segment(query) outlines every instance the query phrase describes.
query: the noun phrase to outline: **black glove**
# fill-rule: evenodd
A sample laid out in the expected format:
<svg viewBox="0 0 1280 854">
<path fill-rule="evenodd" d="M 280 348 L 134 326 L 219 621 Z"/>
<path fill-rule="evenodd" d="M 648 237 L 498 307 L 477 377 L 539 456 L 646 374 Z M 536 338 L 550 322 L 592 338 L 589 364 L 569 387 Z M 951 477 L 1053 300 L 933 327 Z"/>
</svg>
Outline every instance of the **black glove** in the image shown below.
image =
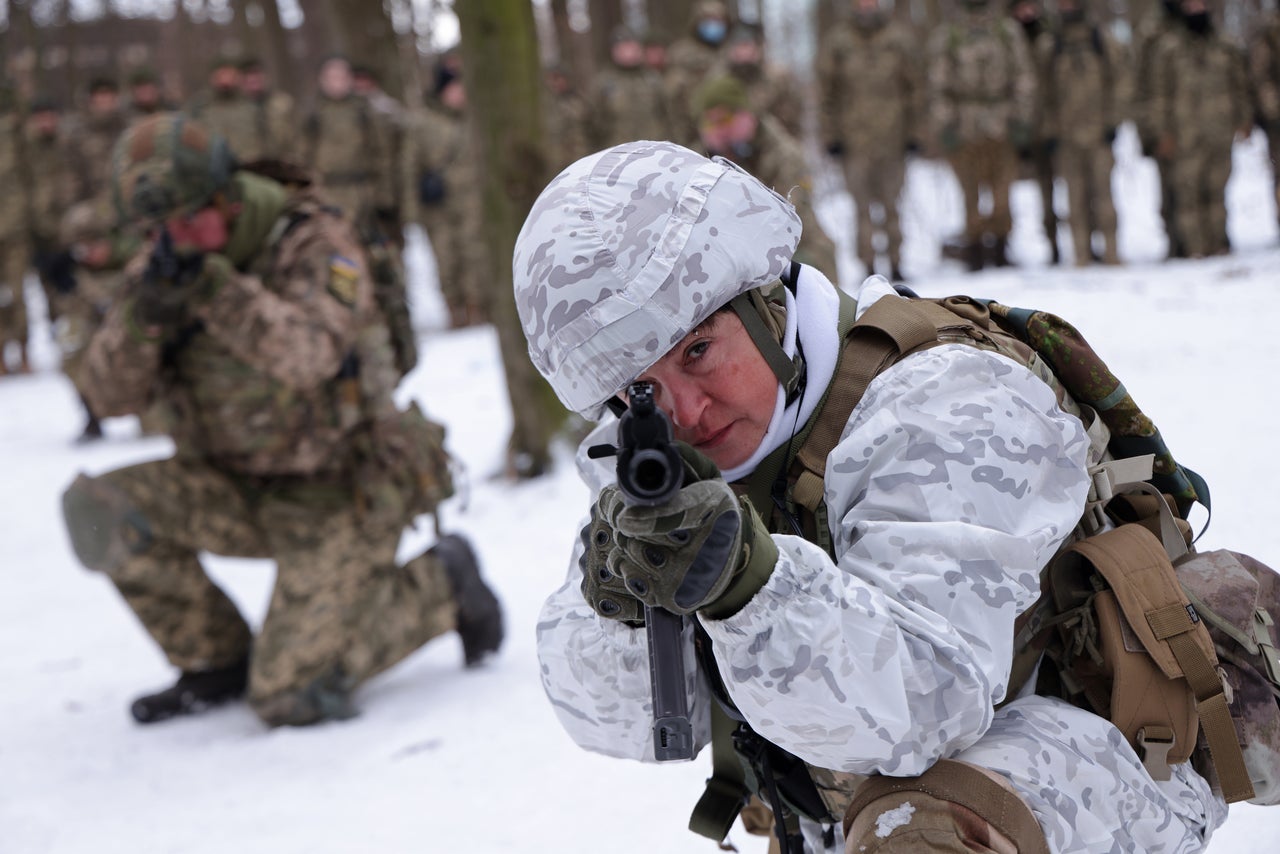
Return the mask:
<svg viewBox="0 0 1280 854">
<path fill-rule="evenodd" d="M 418 185 L 418 193 L 419 201 L 425 206 L 434 206 L 439 204 L 444 200 L 447 189 L 443 174 L 435 170 L 422 173 Z"/>
<path fill-rule="evenodd" d="M 39 259 L 38 268 L 41 275 L 53 288 L 57 293 L 65 295 L 74 292 L 77 286 L 75 274 L 76 263 L 73 255 L 68 250 L 45 255 Z"/>
<path fill-rule="evenodd" d="M 909 139 L 905 145 L 905 153 L 909 156 L 918 154 L 921 149 L 920 143 L 914 139 Z"/>
<path fill-rule="evenodd" d="M 204 266 L 204 254 L 180 255 L 174 251 L 171 235 L 163 230 L 157 239 L 134 297 L 133 316 L 137 323 L 143 326 L 171 327 L 180 323 L 186 316 L 190 288 L 201 276 Z"/>
<path fill-rule="evenodd" d="M 838 140 L 832 140 L 827 143 L 825 147 L 828 154 L 834 157 L 838 158 L 843 156 L 845 152 L 845 147 L 842 141 Z"/>
<path fill-rule="evenodd" d="M 1104 130 L 1103 139 L 1106 144 L 1109 145 L 1113 144 L 1116 138 L 1116 128 L 1112 126 L 1113 127 L 1108 127 Z"/>
</svg>

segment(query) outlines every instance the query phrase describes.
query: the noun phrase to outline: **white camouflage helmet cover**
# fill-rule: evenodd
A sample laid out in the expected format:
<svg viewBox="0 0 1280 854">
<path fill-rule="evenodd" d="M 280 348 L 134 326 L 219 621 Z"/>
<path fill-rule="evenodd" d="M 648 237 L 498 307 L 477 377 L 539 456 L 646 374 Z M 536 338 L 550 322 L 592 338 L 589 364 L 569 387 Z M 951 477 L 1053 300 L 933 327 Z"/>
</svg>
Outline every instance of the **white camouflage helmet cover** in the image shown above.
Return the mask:
<svg viewBox="0 0 1280 854">
<path fill-rule="evenodd" d="M 791 203 L 727 160 L 706 158 L 671 142 L 637 141 L 602 150 L 570 165 L 541 192 L 517 238 L 513 261 L 515 300 L 533 362 L 567 407 L 594 421 L 602 417 L 606 401 L 627 386 L 712 313 L 739 294 L 771 283 L 787 270 L 801 234 L 801 223 Z"/>
</svg>

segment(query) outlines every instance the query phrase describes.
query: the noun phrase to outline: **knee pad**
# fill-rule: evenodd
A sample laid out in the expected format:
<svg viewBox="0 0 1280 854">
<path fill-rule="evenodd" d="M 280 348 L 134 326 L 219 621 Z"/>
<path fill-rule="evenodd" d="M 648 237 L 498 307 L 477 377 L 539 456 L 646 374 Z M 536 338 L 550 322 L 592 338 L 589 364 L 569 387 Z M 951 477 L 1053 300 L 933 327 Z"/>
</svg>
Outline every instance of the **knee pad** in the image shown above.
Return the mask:
<svg viewBox="0 0 1280 854">
<path fill-rule="evenodd" d="M 62 506 L 65 524 L 77 557 L 86 568 L 110 574 L 130 556 L 145 553 L 153 542 L 148 522 L 125 492 L 107 481 L 79 475 L 62 496 Z"/>
<path fill-rule="evenodd" d="M 1046 837 L 1030 808 L 1002 778 L 968 763 L 941 759 L 923 775 L 907 778 L 874 776 L 861 786 L 843 818 L 847 852 L 867 854 L 907 854 L 912 851 L 1008 854 L 1050 854 Z"/>
</svg>

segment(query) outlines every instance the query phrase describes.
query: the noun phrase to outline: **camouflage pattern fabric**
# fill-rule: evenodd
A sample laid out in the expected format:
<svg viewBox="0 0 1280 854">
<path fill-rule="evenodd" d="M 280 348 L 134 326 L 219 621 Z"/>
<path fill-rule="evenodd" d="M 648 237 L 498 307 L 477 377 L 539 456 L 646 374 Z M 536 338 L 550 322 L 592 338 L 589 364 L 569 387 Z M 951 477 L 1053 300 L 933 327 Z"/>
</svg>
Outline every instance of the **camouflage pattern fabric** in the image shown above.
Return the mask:
<svg viewBox="0 0 1280 854">
<path fill-rule="evenodd" d="M 547 117 L 545 125 L 550 159 L 550 172 L 557 172 L 590 152 L 594 147 L 589 138 L 589 127 L 594 115 L 592 105 L 577 92 L 571 91 L 556 93 L 548 89 L 545 93 Z"/>
<path fill-rule="evenodd" d="M 71 171 L 68 167 L 69 145 L 66 125 L 62 124 L 50 137 L 37 132 L 30 124 L 24 129 L 23 148 L 24 171 L 29 178 L 27 189 L 28 207 L 27 214 L 29 230 L 33 241 L 38 247 L 51 247 L 56 244 L 61 218 L 72 203 L 73 184 Z"/>
<path fill-rule="evenodd" d="M 111 173 L 111 155 L 116 142 L 126 127 L 126 118 L 121 110 L 97 117 L 87 113 L 69 120 L 68 139 L 68 161 L 72 182 L 71 201 L 81 201 L 93 198 L 107 192 Z"/>
<path fill-rule="evenodd" d="M 73 541 L 89 568 L 105 572 L 173 665 L 187 672 L 229 666 L 250 654 L 249 704 L 270 725 L 307 724 L 325 717 L 360 683 L 397 662 L 435 636 L 455 629 L 454 603 L 443 566 L 431 555 L 403 569 L 394 565 L 400 526 L 382 527 L 361 516 L 350 482 L 320 478 L 240 478 L 195 460 L 176 458 L 140 464 L 72 483 L 64 499 L 69 519 L 99 518 L 104 546 L 81 543 L 84 533 L 72 531 Z M 255 638 L 231 600 L 205 574 L 197 557 L 200 551 L 239 557 L 274 558 L 277 576 L 266 618 Z"/>
<path fill-rule="evenodd" d="M 394 150 L 390 130 L 363 98 L 353 95 L 340 100 L 321 98 L 303 124 L 299 148 L 301 161 L 318 175 L 325 194 L 362 228 L 372 219 L 375 208 L 394 207 L 396 202 Z"/>
<path fill-rule="evenodd" d="M 269 143 L 258 108 L 254 103 L 237 92 L 227 93 L 208 93 L 194 102 L 189 114 L 209 131 L 225 138 L 239 162 L 247 163 L 267 156 Z"/>
<path fill-rule="evenodd" d="M 491 299 L 488 270 L 491 262 L 484 250 L 483 225 L 483 199 L 475 190 L 478 185 L 478 168 L 465 116 L 440 108 L 419 111 L 409 124 L 401 153 L 400 171 L 402 184 L 406 187 L 405 219 L 419 223 L 426 229 L 436 261 L 441 291 L 455 326 L 486 320 Z M 420 183 L 426 173 L 434 173 L 440 180 L 443 193 L 435 203 L 425 203 L 419 196 Z"/>
<path fill-rule="evenodd" d="M 1015 619 L 1038 598 L 1040 570 L 1075 528 L 1088 493 L 1090 440 L 1080 420 L 1059 408 L 1053 389 L 1030 371 L 997 354 L 958 343 L 945 343 L 903 359 L 871 381 L 827 459 L 824 482 L 833 554 L 801 537 L 773 535 L 780 554 L 767 583 L 735 614 L 724 619 L 696 617 L 728 693 L 752 730 L 812 766 L 847 774 L 917 776 L 942 757 L 969 762 L 1002 775 L 1031 807 L 1055 851 L 1199 850 L 1226 810 L 1188 762 L 1158 787 L 1109 721 L 1049 698 L 1022 697 L 994 712 L 1008 691 Z M 517 242 L 514 270 L 517 303 L 535 363 L 570 406 L 597 417 L 602 401 L 659 358 L 707 314 L 746 288 L 771 284 L 794 245 L 775 242 L 795 215 L 759 182 L 673 146 L 650 144 L 610 149 L 576 164 L 551 183 L 537 202 Z M 583 598 L 578 542 L 572 549 L 565 583 L 546 600 L 537 625 L 542 682 L 562 725 L 581 747 L 608 755 L 653 762 L 648 658 L 644 632 L 599 616 Z M 825 393 L 839 349 L 839 303 L 826 279 L 802 266 L 787 323 L 810 367 L 810 393 Z M 711 694 L 699 669 L 690 626 L 683 645 L 695 750 L 709 743 Z M 613 480 L 612 461 L 590 461 L 584 448 L 616 428 L 606 422 L 579 449 L 580 473 L 595 493 Z M 886 281 L 873 276 L 854 295 L 859 313 L 880 300 L 898 298 Z M 824 828 L 801 824 L 809 847 L 826 851 Z M 773 417 L 793 423 L 781 408 Z"/>
<path fill-rule="evenodd" d="M 1087 22 L 1065 23 L 1059 32 L 1047 34 L 1036 45 L 1037 66 L 1041 68 L 1042 134 L 1058 142 L 1058 170 L 1066 181 L 1069 200 L 1069 220 L 1073 237 L 1076 265 L 1091 263 L 1091 235 L 1097 230 L 1105 240 L 1104 261 L 1117 264 L 1116 235 L 1116 212 L 1112 202 L 1110 181 L 1113 164 L 1112 142 L 1122 114 L 1117 91 L 1125 58 L 1109 33 Z"/>
<path fill-rule="evenodd" d="M 1001 139 L 984 139 L 962 143 L 946 157 L 961 187 L 965 209 L 964 236 L 972 243 L 987 234 L 1006 239 L 1013 228 L 1009 197 L 1010 188 L 1017 175 L 1017 151 L 1008 141 Z M 981 210 L 982 189 L 988 189 L 991 199 L 991 208 L 988 213 Z"/>
<path fill-rule="evenodd" d="M 682 145 L 696 145 L 698 138 L 697 127 L 690 110 L 691 99 L 695 90 L 713 71 L 722 69 L 725 65 L 723 45 L 711 45 L 696 37 L 695 28 L 700 12 L 711 10 L 694 7 L 690 23 L 690 34 L 679 39 L 669 46 L 662 87 L 668 104 L 668 113 L 672 122 L 670 139 Z M 717 3 L 722 14 L 726 14 L 722 3 Z"/>
<path fill-rule="evenodd" d="M 552 385 L 566 407 L 594 420 L 600 418 L 607 400 L 626 386 L 714 310 L 737 294 L 776 280 L 787 269 L 800 238 L 800 219 L 787 201 L 729 161 L 711 161 L 673 143 L 639 141 L 584 157 L 552 180 L 536 200 L 518 236 L 513 259 L 516 304 L 534 364 Z M 635 203 L 624 206 L 610 200 L 625 192 L 634 194 Z M 575 227 L 581 215 L 594 221 L 593 229 Z M 732 230 L 714 224 L 731 220 Z M 648 242 L 663 235 L 656 248 Z"/>
<path fill-rule="evenodd" d="M 105 198 L 76 204 L 66 211 L 58 235 L 58 242 L 73 252 L 93 244 L 109 244 L 111 253 L 104 265 L 92 268 L 80 263 L 75 271 L 76 287 L 69 293 L 55 293 L 56 319 L 53 333 L 61 355 L 61 368 L 83 397 L 86 391 L 81 370 L 89 342 L 102 323 L 111 304 L 123 288 L 125 277 L 123 269 L 137 247 L 136 241 L 125 238 L 118 230 L 113 206 Z"/>
<path fill-rule="evenodd" d="M 856 255 L 870 274 L 874 269 L 872 204 L 882 205 L 888 257 L 895 270 L 900 263 L 901 231 L 897 206 L 905 178 L 907 146 L 920 140 L 924 88 L 914 47 L 906 33 L 891 23 L 872 27 L 843 22 L 824 44 L 818 62 L 821 138 L 827 145 L 838 143 L 843 150 L 840 158 L 848 188 L 854 200 L 857 238 Z"/>
<path fill-rule="evenodd" d="M 1212 32 L 1198 36 L 1184 26 L 1166 34 L 1156 47 L 1153 76 L 1153 112 L 1163 158 L 1168 162 L 1175 209 L 1176 233 L 1187 253 L 1195 257 L 1227 252 L 1225 189 L 1231 170 L 1231 152 L 1235 133 L 1250 127 L 1245 60 L 1242 52 L 1220 35 Z"/>
<path fill-rule="evenodd" d="M 288 93 L 281 91 L 269 91 L 259 98 L 251 100 L 256 112 L 255 120 L 259 129 L 259 136 L 264 140 L 262 157 L 292 160 L 296 159 L 295 147 L 298 133 L 295 101 Z"/>
<path fill-rule="evenodd" d="M 637 140 L 666 139 L 672 135 L 674 118 L 668 116 L 668 106 L 662 96 L 660 84 L 652 72 L 644 68 L 628 69 L 612 66 L 600 74 L 593 97 L 589 136 L 592 146 L 597 149 Z M 681 118 L 679 128 L 687 126 L 690 120 Z"/>
<path fill-rule="evenodd" d="M 796 76 L 788 69 L 767 62 L 756 65 L 746 66 L 727 64 L 725 69 L 743 84 L 747 91 L 751 108 L 757 115 L 771 116 L 792 138 L 801 139 L 804 135 L 804 110 L 805 106 L 804 87 Z"/>
</svg>

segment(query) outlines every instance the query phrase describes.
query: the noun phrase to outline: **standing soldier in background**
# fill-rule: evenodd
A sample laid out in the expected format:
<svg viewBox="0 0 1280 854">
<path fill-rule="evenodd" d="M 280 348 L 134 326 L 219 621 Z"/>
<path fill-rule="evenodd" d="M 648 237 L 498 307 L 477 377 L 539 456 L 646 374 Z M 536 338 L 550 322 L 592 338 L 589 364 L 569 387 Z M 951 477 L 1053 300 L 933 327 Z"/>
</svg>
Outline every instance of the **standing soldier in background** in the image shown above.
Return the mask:
<svg viewBox="0 0 1280 854">
<path fill-rule="evenodd" d="M 1157 45 L 1153 79 L 1153 108 L 1158 136 L 1156 154 L 1170 168 L 1175 204 L 1176 230 L 1189 257 L 1225 254 L 1231 250 L 1226 229 L 1225 189 L 1232 169 L 1232 148 L 1236 134 L 1250 135 L 1252 123 L 1248 100 L 1246 63 L 1243 53 L 1216 31 L 1204 0 L 1181 0 L 1183 26 L 1166 34 Z"/>
<path fill-rule="evenodd" d="M 1136 126 L 1143 155 L 1154 159 L 1159 174 L 1161 193 L 1159 212 L 1167 235 L 1169 258 L 1186 258 L 1184 243 L 1178 231 L 1175 197 L 1171 166 L 1167 159 L 1157 156 L 1157 147 L 1160 133 L 1155 104 L 1155 72 L 1157 48 L 1167 34 L 1182 29 L 1182 21 L 1179 0 L 1160 0 L 1135 29 L 1133 39 L 1133 98 L 1131 112 Z"/>
<path fill-rule="evenodd" d="M 965 250 L 970 271 L 981 270 L 986 262 L 986 243 L 990 241 L 991 258 L 997 266 L 1007 266 L 1007 242 L 1012 226 L 1009 198 L 1010 186 L 1017 174 L 1017 157 L 1030 154 L 1031 132 L 1036 94 L 1034 72 L 1025 40 L 1016 23 L 994 5 L 996 0 L 966 0 L 958 19 L 941 24 L 931 36 L 928 51 L 928 104 L 937 142 L 953 168 L 965 198 Z M 985 216 L 979 208 L 982 190 L 990 192 L 992 208 Z"/>
<path fill-rule="evenodd" d="M 671 45 L 667 53 L 667 69 L 664 82 L 669 114 L 674 124 L 671 134 L 668 138 L 682 145 L 695 147 L 699 136 L 691 100 L 695 91 L 714 69 L 722 70 L 724 48 L 731 23 L 727 5 L 719 0 L 698 0 L 692 9 L 689 33 Z"/>
<path fill-rule="evenodd" d="M 546 70 L 546 116 L 545 127 L 551 172 L 556 173 L 564 167 L 592 151 L 587 135 L 591 115 L 591 106 L 578 92 L 564 66 L 554 65 Z"/>
<path fill-rule="evenodd" d="M 402 193 L 405 189 L 394 183 L 394 170 L 399 161 L 407 117 L 405 106 L 382 89 L 378 76 L 372 67 L 365 65 L 353 65 L 352 70 L 352 84 L 355 94 L 366 101 L 382 130 L 386 148 L 385 154 L 391 171 L 391 193 L 382 198 L 375 208 L 375 214 L 380 232 L 395 245 L 397 252 L 403 249 Z"/>
<path fill-rule="evenodd" d="M 1112 37 L 1087 16 L 1082 0 L 1058 0 L 1060 30 L 1041 38 L 1037 45 L 1037 63 L 1044 86 L 1040 98 L 1047 138 L 1057 140 L 1057 163 L 1068 188 L 1069 216 L 1076 266 L 1085 266 L 1093 262 L 1092 235 L 1098 231 L 1106 245 L 1101 257 L 1105 264 L 1118 264 L 1116 213 L 1111 194 L 1111 174 L 1114 164 L 1113 145 L 1120 116 L 1118 97 L 1123 56 Z"/>
<path fill-rule="evenodd" d="M 1249 45 L 1249 64 L 1254 102 L 1253 106 L 1255 121 L 1264 131 L 1268 142 L 1269 158 L 1274 184 L 1277 215 L 1280 219 L 1280 9 L 1273 9 L 1257 22 L 1257 27 Z"/>
<path fill-rule="evenodd" d="M 301 162 L 316 173 L 324 193 L 353 222 L 370 258 L 370 272 L 374 278 L 375 298 L 390 327 L 398 369 L 405 375 L 417 363 L 417 353 L 402 266 L 394 234 L 388 233 L 388 228 L 398 227 L 399 214 L 393 126 L 373 109 L 367 100 L 354 92 L 354 76 L 349 61 L 343 56 L 331 56 L 322 63 L 318 77 L 319 98 L 304 123 L 299 148 Z"/>
<path fill-rule="evenodd" d="M 66 258 L 59 241 L 59 219 L 73 202 L 76 182 L 71 166 L 73 159 L 70 137 L 57 103 L 51 98 L 40 96 L 32 100 L 24 129 L 23 150 L 23 168 L 27 181 L 28 209 L 26 213 L 31 252 L 31 266 L 35 267 L 47 302 L 50 322 L 57 320 L 57 281 L 65 281 Z"/>
<path fill-rule="evenodd" d="M 695 90 L 692 103 L 703 147 L 709 156 L 722 156 L 732 161 L 784 197 L 794 206 L 803 226 L 803 237 L 793 259 L 825 270 L 836 270 L 834 244 L 820 226 L 813 208 L 813 183 L 808 162 L 798 141 L 791 137 L 775 118 L 754 112 L 741 82 L 729 74 L 714 75 Z"/>
<path fill-rule="evenodd" d="M 76 555 L 86 567 L 106 575 L 181 675 L 171 688 L 136 699 L 130 711 L 140 724 L 192 713 L 245 694 L 254 712 L 268 725 L 301 725 L 353 716 L 355 688 L 440 634 L 457 630 L 468 666 L 498 648 L 502 638 L 502 615 L 465 539 L 452 534 L 402 567 L 394 562 L 401 531 L 420 513 L 431 512 L 450 491 L 442 427 L 428 421 L 415 406 L 400 412 L 391 401 L 397 375 L 360 244 L 349 223 L 306 185 L 294 189 L 237 167 L 225 142 L 181 115 L 162 114 L 133 126 L 114 152 L 114 196 L 128 225 L 156 235 L 149 260 L 136 266 L 85 356 L 85 387 L 95 411 L 107 416 L 139 411 L 156 394 L 174 403 L 176 455 L 91 477 L 80 475 L 63 494 L 63 513 Z M 275 559 L 277 571 L 271 602 L 256 638 L 230 598 L 204 573 L 198 552 Z"/>
<path fill-rule="evenodd" d="M 127 108 L 129 122 L 163 111 L 171 109 L 164 101 L 160 78 L 155 69 L 149 66 L 141 66 L 128 73 L 129 98 Z"/>
<path fill-rule="evenodd" d="M 1035 116 L 1033 120 L 1030 165 L 1041 195 L 1043 228 L 1051 250 L 1050 262 L 1055 265 L 1060 263 L 1061 259 L 1057 236 L 1058 232 L 1058 219 L 1054 205 L 1054 153 L 1059 141 L 1048 133 L 1045 126 L 1045 109 L 1043 91 L 1045 86 L 1044 69 L 1035 61 L 1037 41 L 1049 32 L 1045 23 L 1044 10 L 1039 0 L 1014 0 L 1010 12 L 1025 34 L 1028 52 L 1033 58 L 1033 67 L 1036 74 L 1037 90 L 1043 94 L 1036 101 Z"/>
<path fill-rule="evenodd" d="M 294 99 L 288 93 L 269 86 L 265 67 L 258 57 L 249 57 L 240 62 L 241 93 L 255 109 L 255 122 L 261 142 L 262 157 L 294 161 L 298 158 L 294 151 L 297 129 L 297 123 Z"/>
<path fill-rule="evenodd" d="M 120 292 L 125 277 L 124 268 L 140 248 L 138 241 L 118 227 L 112 207 L 105 198 L 78 203 L 67 210 L 61 221 L 59 238 L 72 262 L 58 281 L 57 300 L 59 307 L 55 336 L 61 355 L 61 368 L 76 389 L 88 418 L 78 441 L 85 442 L 103 437 L 101 423 L 89 402 L 90 394 L 83 371 L 83 358 L 93 334 L 102 324 L 112 303 Z"/>
<path fill-rule="evenodd" d="M 676 119 L 669 112 L 672 105 L 663 99 L 661 80 L 644 64 L 644 47 L 638 35 L 627 26 L 620 26 L 612 33 L 610 49 L 611 66 L 598 74 L 592 101 L 589 137 L 593 150 L 628 141 L 643 139 L 663 139 L 672 133 Z M 688 123 L 688 118 L 680 119 L 680 125 Z"/>
<path fill-rule="evenodd" d="M 243 162 L 253 162 L 266 156 L 266 144 L 254 105 L 243 95 L 241 88 L 241 73 L 238 59 L 228 56 L 222 56 L 214 60 L 209 72 L 209 89 L 194 98 L 189 110 L 189 114 L 212 132 L 224 137 Z"/>
<path fill-rule="evenodd" d="M 765 62 L 763 35 L 758 27 L 740 24 L 732 30 L 725 52 L 726 70 L 743 83 L 754 111 L 758 115 L 768 115 L 776 119 L 791 136 L 800 140 L 804 135 L 805 91 L 794 74 L 783 67 Z"/>
<path fill-rule="evenodd" d="M 899 200 L 904 185 L 907 154 L 918 147 L 923 80 L 919 79 L 911 37 L 890 20 L 889 12 L 876 0 L 853 0 L 852 21 L 842 20 L 824 42 L 818 62 L 820 136 L 828 152 L 840 161 L 856 212 L 856 253 L 868 276 L 875 273 L 872 206 L 880 206 L 892 280 L 902 281 Z"/>
<path fill-rule="evenodd" d="M 110 172 L 111 149 L 125 128 L 126 118 L 120 104 L 119 89 L 113 80 L 99 76 L 90 81 L 88 88 L 89 96 L 86 111 L 76 119 L 68 130 L 68 158 L 72 181 L 71 201 L 82 201 L 96 197 L 107 190 Z"/>
<path fill-rule="evenodd" d="M 0 207 L 0 376 L 11 371 L 8 353 L 11 344 L 16 346 L 17 358 L 12 363 L 12 369 L 24 373 L 31 372 L 27 349 L 29 329 L 24 288 L 24 280 L 29 258 L 25 166 L 22 155 L 22 122 L 17 112 L 14 92 L 7 84 L 0 84 L 0 197 L 5 201 Z"/>
<path fill-rule="evenodd" d="M 401 183 L 406 189 L 406 219 L 420 223 L 426 231 L 436 260 L 439 285 L 449 316 L 450 327 L 455 329 L 487 322 L 489 314 L 489 259 L 484 251 L 482 198 L 478 192 L 477 164 L 466 114 L 467 100 L 463 79 L 444 61 L 437 67 L 432 104 L 415 115 L 405 139 L 400 165 Z"/>
</svg>

